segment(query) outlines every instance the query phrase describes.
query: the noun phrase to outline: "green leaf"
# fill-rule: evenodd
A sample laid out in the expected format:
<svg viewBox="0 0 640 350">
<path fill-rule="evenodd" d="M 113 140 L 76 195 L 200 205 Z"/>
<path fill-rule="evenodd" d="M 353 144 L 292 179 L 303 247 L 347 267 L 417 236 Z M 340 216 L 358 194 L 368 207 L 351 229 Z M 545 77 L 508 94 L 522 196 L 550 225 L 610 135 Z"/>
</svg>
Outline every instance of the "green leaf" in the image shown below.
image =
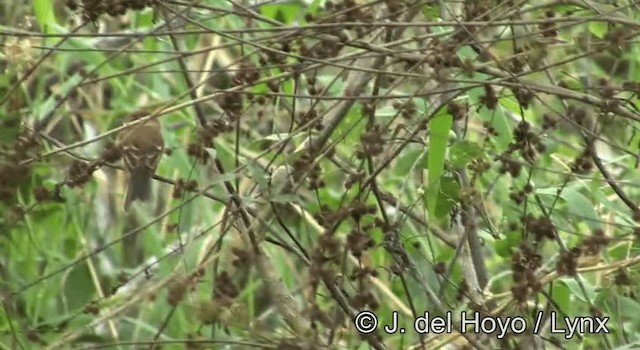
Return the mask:
<svg viewBox="0 0 640 350">
<path fill-rule="evenodd" d="M 434 117 L 430 122 L 429 129 L 429 152 L 427 162 L 429 185 L 427 193 L 427 207 L 430 218 L 436 219 L 436 211 L 441 179 L 444 169 L 445 159 L 448 142 L 449 132 L 451 130 L 453 119 L 451 115 L 443 113 Z"/>
<path fill-rule="evenodd" d="M 583 302 L 591 304 L 593 303 L 597 295 L 595 288 L 584 278 L 578 275 L 577 278 L 581 280 L 585 290 L 584 292 L 574 277 L 564 277 L 558 280 L 562 283 L 570 290 L 572 295 L 573 295 Z"/>
<path fill-rule="evenodd" d="M 92 300 L 95 290 L 88 268 L 86 264 L 80 264 L 72 269 L 65 282 L 64 287 L 64 296 L 68 304 L 68 311 L 72 311 L 80 309 Z"/>
<path fill-rule="evenodd" d="M 625 311 L 626 316 L 627 314 L 635 326 L 634 329 L 638 329 L 638 325 L 640 325 L 640 304 L 635 300 L 628 297 L 622 295 L 618 295 L 617 297 L 619 301 L 620 309 Z"/>
<path fill-rule="evenodd" d="M 499 101 L 500 106 L 501 106 L 507 109 L 511 112 L 517 115 L 520 115 L 520 106 L 518 102 L 513 98 L 509 97 L 501 97 Z"/>
<path fill-rule="evenodd" d="M 591 21 L 593 22 L 589 22 L 588 28 L 591 33 L 592 34 L 598 38 L 601 39 L 605 36 L 608 30 L 608 26 L 607 23 L 603 22 L 597 22 Z"/>
<path fill-rule="evenodd" d="M 558 283 L 553 285 L 552 293 L 551 294 L 553 299 L 560 309 L 566 310 L 570 308 L 570 298 L 571 292 L 569 288 L 565 284 L 561 283 Z"/>
<path fill-rule="evenodd" d="M 582 194 L 578 190 L 576 186 L 571 186 L 564 189 L 559 195 L 566 203 L 568 212 L 573 215 L 576 216 L 577 222 L 583 222 L 593 230 L 601 228 L 601 220 L 598 216 L 594 208 L 594 204 Z M 546 195 L 556 197 L 559 188 L 553 187 L 541 188 L 535 190 L 536 193 L 540 195 Z"/>
<path fill-rule="evenodd" d="M 398 157 L 397 162 L 393 168 L 394 174 L 405 177 L 416 164 L 424 164 L 423 162 L 427 155 L 424 149 L 421 149 L 416 147 L 416 148 L 407 149 Z M 417 168 L 420 169 L 419 165 Z"/>
<path fill-rule="evenodd" d="M 492 125 L 498 133 L 498 135 L 495 139 L 497 148 L 499 151 L 506 150 L 509 146 L 513 139 L 511 130 L 509 126 L 508 119 L 501 106 L 495 111 L 494 117 L 492 121 Z"/>
<path fill-rule="evenodd" d="M 453 207 L 459 200 L 460 185 L 453 177 L 447 176 L 442 176 L 440 184 L 440 190 L 437 201 L 437 206 L 435 212 L 436 217 L 442 219 L 447 217 Z"/>
<path fill-rule="evenodd" d="M 263 167 L 256 162 L 252 160 L 247 160 L 247 168 L 251 175 L 251 177 L 262 191 L 266 192 L 268 188 L 269 184 L 269 176 Z"/>
<path fill-rule="evenodd" d="M 439 19 L 440 15 L 440 6 L 424 5 L 421 7 L 421 11 L 426 20 L 431 21 L 433 21 Z"/>
<path fill-rule="evenodd" d="M 464 140 L 460 140 L 452 144 L 450 148 L 450 158 L 452 166 L 458 168 L 463 168 L 471 161 L 479 158 L 483 156 L 483 151 L 481 147 L 476 143 L 470 141 Z"/>
<path fill-rule="evenodd" d="M 562 192 L 561 196 L 567 203 L 569 212 L 577 216 L 577 222 L 583 221 L 592 229 L 597 229 L 601 228 L 601 222 L 594 208 L 594 204 L 590 201 L 576 189 L 568 188 Z"/>
<path fill-rule="evenodd" d="M 496 252 L 500 257 L 507 258 L 512 256 L 512 248 L 516 247 L 520 244 L 521 240 L 521 232 L 508 232 L 504 239 L 496 240 L 494 244 L 494 248 Z"/>
<path fill-rule="evenodd" d="M 41 28 L 44 33 L 50 33 L 54 27 L 57 27 L 57 23 L 54 12 L 53 7 L 53 1 L 47 0 L 34 0 L 33 4 L 33 8 L 35 17 Z"/>
<path fill-rule="evenodd" d="M 207 147 L 206 149 L 205 147 L 205 151 L 208 153 L 212 160 L 217 158 L 217 153 L 216 149 Z"/>
<path fill-rule="evenodd" d="M 264 5 L 260 7 L 260 11 L 262 15 L 268 18 L 275 20 L 284 24 L 291 24 L 295 21 L 298 14 L 302 12 L 302 8 L 301 4 L 297 3 L 287 3 L 283 4 L 272 4 Z"/>
<path fill-rule="evenodd" d="M 307 6 L 306 12 L 311 14 L 315 16 L 316 15 L 317 15 L 321 7 L 321 4 L 325 1 L 319 0 L 313 0 L 309 6 Z"/>
</svg>

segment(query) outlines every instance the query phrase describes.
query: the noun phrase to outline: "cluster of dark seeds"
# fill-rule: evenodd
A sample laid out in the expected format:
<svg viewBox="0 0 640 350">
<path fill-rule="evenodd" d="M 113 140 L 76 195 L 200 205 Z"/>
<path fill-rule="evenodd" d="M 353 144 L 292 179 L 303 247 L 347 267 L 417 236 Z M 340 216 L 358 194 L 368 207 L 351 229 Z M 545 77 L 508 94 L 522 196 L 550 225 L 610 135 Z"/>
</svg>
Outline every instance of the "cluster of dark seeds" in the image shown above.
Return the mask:
<svg viewBox="0 0 640 350">
<path fill-rule="evenodd" d="M 446 41 L 441 41 L 437 38 L 434 38 L 430 44 L 432 49 L 429 53 L 427 57 L 425 57 L 425 61 L 438 75 L 444 68 L 457 67 L 462 66 L 462 61 L 457 55 L 457 51 L 459 48 L 458 42 L 454 40 Z"/>
<path fill-rule="evenodd" d="M 557 230 L 553 222 L 549 218 L 545 216 L 535 217 L 531 214 L 527 214 L 521 218 L 521 222 L 526 231 L 533 234 L 535 241 L 541 241 L 546 238 L 547 239 L 554 239 L 557 234 Z"/>
<path fill-rule="evenodd" d="M 615 274 L 614 281 L 615 284 L 621 286 L 628 286 L 632 285 L 633 282 L 626 268 L 619 268 L 616 272 Z"/>
<path fill-rule="evenodd" d="M 512 152 L 519 151 L 524 159 L 530 162 L 535 162 L 538 153 L 542 153 L 546 151 L 546 147 L 539 136 L 531 130 L 530 124 L 523 120 L 514 131 L 514 143 L 510 145 L 508 152 Z"/>
<path fill-rule="evenodd" d="M 299 125 L 302 126 L 309 124 L 307 123 L 312 123 L 311 126 L 314 129 L 318 131 L 322 130 L 323 127 L 322 118 L 318 118 L 317 110 L 313 109 L 308 111 L 302 111 L 298 112 L 298 116 L 297 120 Z"/>
<path fill-rule="evenodd" d="M 491 0 L 468 0 L 463 3 L 465 3 L 464 12 L 466 21 L 488 21 L 492 18 L 490 16 L 492 7 L 495 6 Z"/>
<path fill-rule="evenodd" d="M 588 173 L 592 170 L 593 166 L 593 151 L 588 145 L 574 161 L 571 165 L 571 171 L 576 174 L 584 174 Z"/>
<path fill-rule="evenodd" d="M 77 0 L 66 0 L 66 6 L 73 12 L 80 10 L 85 20 L 94 21 L 98 20 L 100 16 L 105 15 L 114 16 L 112 17 L 125 15 L 127 10 L 139 11 L 148 7 L 152 7 L 157 4 L 158 0 L 80 0 L 80 4 Z"/>
<path fill-rule="evenodd" d="M 400 111 L 402 117 L 408 120 L 410 120 L 415 116 L 417 109 L 414 100 L 410 100 L 405 103 L 404 104 L 396 100 L 393 104 L 393 108 L 399 111 Z"/>
<path fill-rule="evenodd" d="M 188 145 L 187 150 L 188 155 L 200 160 L 205 165 L 210 158 L 210 154 L 206 150 L 214 148 L 213 140 L 221 134 L 233 131 L 233 127 L 231 123 L 224 119 L 219 119 L 209 122 L 198 130 L 198 131 L 196 140 Z"/>
<path fill-rule="evenodd" d="M 568 251 L 561 251 L 557 262 L 556 263 L 556 272 L 561 276 L 567 275 L 570 276 L 575 276 L 577 273 L 578 262 L 577 261 L 582 254 L 581 248 L 575 247 Z"/>
<path fill-rule="evenodd" d="M 309 268 L 309 282 L 313 295 L 316 292 L 322 279 L 334 275 L 333 268 L 334 264 L 339 261 L 343 245 L 338 238 L 334 235 L 334 231 L 329 230 L 319 236 L 313 249 L 311 257 L 311 264 Z"/>
<path fill-rule="evenodd" d="M 23 133 L 12 146 L 8 146 L 4 145 L 0 146 L 0 153 L 3 155 L 0 159 L 0 202 L 11 203 L 15 199 L 16 189 L 28 178 L 31 171 L 30 167 L 26 165 L 21 165 L 21 162 L 28 159 L 38 151 L 40 145 L 35 136 L 31 134 Z"/>
<path fill-rule="evenodd" d="M 324 59 L 337 57 L 342 49 L 344 48 L 344 44 L 341 42 L 330 40 L 323 40 L 310 47 L 304 41 L 300 41 L 298 45 L 300 54 L 299 62 L 304 62 L 306 57 L 316 59 Z"/>
<path fill-rule="evenodd" d="M 545 22 L 543 23 L 542 23 L 538 26 L 541 32 L 541 35 L 546 38 L 553 38 L 557 37 L 558 33 L 555 23 L 551 22 Z M 551 19 L 555 18 L 555 12 L 552 10 L 547 10 L 545 13 L 546 18 Z"/>
<path fill-rule="evenodd" d="M 469 109 L 468 103 L 462 104 L 453 101 L 449 103 L 447 107 L 449 112 L 452 116 L 455 121 L 463 120 L 466 119 L 468 113 L 468 109 Z"/>
<path fill-rule="evenodd" d="M 219 298 L 222 297 L 227 297 L 233 299 L 237 297 L 240 293 L 239 289 L 236 286 L 232 278 L 227 271 L 221 271 L 216 278 L 214 295 Z"/>
<path fill-rule="evenodd" d="M 499 170 L 501 174 L 509 173 L 514 178 L 519 176 L 522 168 L 522 164 L 517 161 L 512 159 L 508 153 L 497 156 L 497 160 L 501 163 Z"/>
<path fill-rule="evenodd" d="M 370 22 L 374 20 L 369 8 L 360 6 L 353 0 L 342 0 L 344 1 L 335 2 L 329 1 L 325 2 L 326 15 L 322 19 L 318 19 L 317 23 L 332 23 L 355 22 Z M 348 27 L 345 29 L 353 29 L 355 28 Z"/>
<path fill-rule="evenodd" d="M 607 79 L 601 78 L 598 82 L 597 92 L 604 100 L 605 104 L 603 107 L 603 111 L 607 112 L 608 111 L 614 110 L 619 107 L 620 101 L 615 98 L 617 88 L 610 83 Z"/>
<path fill-rule="evenodd" d="M 365 173 L 361 171 L 353 174 L 350 174 L 347 178 L 344 184 L 346 190 L 351 189 L 354 184 L 359 183 L 364 179 Z"/>
<path fill-rule="evenodd" d="M 539 280 L 536 276 L 536 272 L 542 265 L 542 259 L 541 255 L 535 253 L 529 245 L 522 243 L 519 248 L 512 256 L 511 263 L 513 275 L 513 285 L 511 289 L 515 300 L 521 303 L 525 303 L 529 295 L 534 295 L 540 291 L 542 287 Z"/>
<path fill-rule="evenodd" d="M 224 110 L 230 117 L 234 119 L 238 117 L 242 113 L 243 107 L 243 99 L 242 94 L 234 91 L 230 91 L 222 94 L 216 97 L 216 101 L 222 110 Z"/>
<path fill-rule="evenodd" d="M 484 84 L 484 87 L 485 93 L 480 99 L 480 103 L 486 106 L 488 109 L 493 110 L 497 107 L 498 103 L 498 98 L 493 87 L 489 84 Z"/>
<path fill-rule="evenodd" d="M 573 105 L 572 105 L 567 108 L 566 114 L 568 119 L 572 120 L 577 124 L 581 126 L 588 126 L 589 118 L 587 111 L 583 108 Z"/>
<path fill-rule="evenodd" d="M 490 10 L 492 5 L 490 0 L 483 0 L 475 1 L 472 0 L 464 2 L 464 17 L 466 21 L 489 21 L 491 12 Z M 452 39 L 457 42 L 462 43 L 470 42 L 471 40 L 470 36 L 476 33 L 480 29 L 476 26 L 461 26 L 456 28 L 456 31 Z"/>
<path fill-rule="evenodd" d="M 322 177 L 322 169 L 319 163 L 314 161 L 314 153 L 312 149 L 309 149 L 298 158 L 292 162 L 294 179 L 304 179 L 310 189 L 314 190 L 322 188 L 326 185 Z"/>
<path fill-rule="evenodd" d="M 529 108 L 529 107 L 534 96 L 533 92 L 529 89 L 524 87 L 519 87 L 515 88 L 511 88 L 511 90 L 514 96 L 522 108 L 525 109 Z"/>
<path fill-rule="evenodd" d="M 179 199 L 183 197 L 185 191 L 186 192 L 195 192 L 197 189 L 198 185 L 196 180 L 192 180 L 186 181 L 184 179 L 180 178 L 178 179 L 177 179 L 173 188 L 172 197 L 175 199 Z"/>
<path fill-rule="evenodd" d="M 247 85 L 254 85 L 260 78 L 260 71 L 255 64 L 248 59 L 244 59 L 238 66 L 238 69 L 235 75 L 234 74 L 233 82 L 235 86 L 246 84 Z"/>
<path fill-rule="evenodd" d="M 530 184 L 526 184 L 523 190 L 515 190 L 515 189 L 511 191 L 509 196 L 512 201 L 519 205 L 523 203 L 526 199 L 529 194 L 533 192 L 533 188 Z"/>
<path fill-rule="evenodd" d="M 384 151 L 385 142 L 381 128 L 381 126 L 376 124 L 372 126 L 369 130 L 363 133 L 360 138 L 361 144 L 359 148 L 356 152 L 356 157 L 359 159 L 365 159 L 369 156 L 374 157 L 380 154 Z"/>
<path fill-rule="evenodd" d="M 363 252 L 374 247 L 375 246 L 375 242 L 368 233 L 363 231 L 359 229 L 353 229 L 347 237 L 347 241 L 346 243 L 348 248 L 352 253 L 356 257 L 361 257 Z"/>
<path fill-rule="evenodd" d="M 581 250 L 584 255 L 589 255 L 591 256 L 599 254 L 601 249 L 607 246 L 610 240 L 605 234 L 603 230 L 599 229 L 594 231 L 592 235 L 588 236 L 582 241 L 581 246 Z"/>
<path fill-rule="evenodd" d="M 615 28 L 608 31 L 604 36 L 603 41 L 607 42 L 611 50 L 615 52 L 623 51 L 627 48 L 628 44 L 627 39 L 631 36 L 627 28 Z"/>
<path fill-rule="evenodd" d="M 167 286 L 168 292 L 167 297 L 167 301 L 169 305 L 174 306 L 178 305 L 184 298 L 184 297 L 187 292 L 195 287 L 196 283 L 198 283 L 204 273 L 204 270 L 199 270 L 188 276 L 178 276 L 173 279 Z"/>
<path fill-rule="evenodd" d="M 98 168 L 95 164 L 91 164 L 80 160 L 75 160 L 72 164 L 68 172 L 68 176 L 67 185 L 72 188 L 76 187 L 80 187 L 87 183 L 91 179 L 92 173 L 98 169 Z"/>
<path fill-rule="evenodd" d="M 311 190 L 316 190 L 322 188 L 326 185 L 324 181 L 321 177 L 322 171 L 320 165 L 317 163 L 315 163 L 310 172 L 308 178 L 308 185 Z"/>
</svg>

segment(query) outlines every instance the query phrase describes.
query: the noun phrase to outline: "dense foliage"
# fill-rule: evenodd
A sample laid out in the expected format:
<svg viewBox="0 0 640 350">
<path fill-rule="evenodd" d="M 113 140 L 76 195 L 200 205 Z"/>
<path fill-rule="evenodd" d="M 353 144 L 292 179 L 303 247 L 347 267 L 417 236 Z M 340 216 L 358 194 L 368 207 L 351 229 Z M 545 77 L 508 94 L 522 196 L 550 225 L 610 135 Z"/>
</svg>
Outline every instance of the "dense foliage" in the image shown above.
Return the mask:
<svg viewBox="0 0 640 350">
<path fill-rule="evenodd" d="M 8 1 L 0 5 L 0 184 L 0 348 L 5 349 L 127 348 L 304 349 L 627 349 L 640 348 L 640 299 L 637 291 L 640 235 L 640 108 L 640 47 L 636 43 L 640 22 L 640 4 L 631 0 L 502 1 L 358 0 L 225 1 L 219 0 L 35 0 L 31 2 Z M 126 177 L 118 135 L 155 117 L 161 121 L 165 149 L 153 182 L 153 199 L 123 211 Z M 452 329 L 419 334 L 412 323 L 427 312 L 430 319 L 451 317 Z M 490 334 L 459 327 L 475 311 L 484 324 L 512 322 Z M 379 320 L 377 329 L 364 335 L 354 323 L 361 311 L 372 311 Z M 403 331 L 388 334 L 382 326 L 392 324 L 396 314 Z M 568 333 L 580 321 L 584 332 Z"/>
</svg>

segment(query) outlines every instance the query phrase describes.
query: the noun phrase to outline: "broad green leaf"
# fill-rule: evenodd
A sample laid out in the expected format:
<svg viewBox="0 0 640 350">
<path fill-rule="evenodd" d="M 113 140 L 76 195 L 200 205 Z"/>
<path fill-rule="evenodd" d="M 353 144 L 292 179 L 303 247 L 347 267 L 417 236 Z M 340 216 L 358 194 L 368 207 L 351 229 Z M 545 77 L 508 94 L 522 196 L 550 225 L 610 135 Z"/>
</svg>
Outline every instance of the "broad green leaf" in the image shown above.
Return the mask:
<svg viewBox="0 0 640 350">
<path fill-rule="evenodd" d="M 57 24 L 53 8 L 53 1 L 47 0 L 34 0 L 33 5 L 34 14 L 41 28 L 44 33 L 51 33 L 54 27 L 57 27 Z"/>
<path fill-rule="evenodd" d="M 590 32 L 595 36 L 600 39 L 602 39 L 606 34 L 608 30 L 608 26 L 606 22 L 595 22 L 593 21 L 589 23 L 588 27 Z"/>
<path fill-rule="evenodd" d="M 88 268 L 86 264 L 80 264 L 73 268 L 69 275 L 68 275 L 64 285 L 64 297 L 68 305 L 68 311 L 72 311 L 80 309 L 93 299 L 95 291 L 95 287 L 92 281 Z"/>
<path fill-rule="evenodd" d="M 301 4 L 297 3 L 287 3 L 283 4 L 270 4 L 261 6 L 260 9 L 261 14 L 271 19 L 275 20 L 284 24 L 292 24 L 302 9 Z"/>
<path fill-rule="evenodd" d="M 561 283 L 557 283 L 553 285 L 551 296 L 552 294 L 552 298 L 559 308 L 563 310 L 570 308 L 570 302 L 571 304 L 570 298 L 571 292 L 569 288 L 565 284 Z"/>
<path fill-rule="evenodd" d="M 499 134 L 495 138 L 496 142 L 497 150 L 500 151 L 506 150 L 513 139 L 511 129 L 509 126 L 508 118 L 502 107 L 498 107 L 495 112 L 491 121 L 493 126 Z"/>
<path fill-rule="evenodd" d="M 511 112 L 517 115 L 520 115 L 520 106 L 519 104 L 516 100 L 511 97 L 501 97 L 499 101 L 499 105 L 507 109 Z"/>
<path fill-rule="evenodd" d="M 458 168 L 463 168 L 471 161 L 478 158 L 482 157 L 484 153 L 482 149 L 477 143 L 465 140 L 461 140 L 453 143 L 450 148 L 450 158 L 452 166 Z"/>
<path fill-rule="evenodd" d="M 429 153 L 427 161 L 428 178 L 429 184 L 427 195 L 427 207 L 430 218 L 435 218 L 441 178 L 444 170 L 445 158 L 447 149 L 449 133 L 452 127 L 453 119 L 450 114 L 441 114 L 436 116 L 430 121 L 429 130 Z"/>
<path fill-rule="evenodd" d="M 459 199 L 460 186 L 458 182 L 452 177 L 448 176 L 442 176 L 440 184 L 440 190 L 437 201 L 437 206 L 435 212 L 436 217 L 440 219 L 447 218 L 447 216 L 450 212 L 452 208 L 457 202 Z"/>
<path fill-rule="evenodd" d="M 521 240 L 521 236 L 522 236 L 520 232 L 507 232 L 504 239 L 496 240 L 494 244 L 494 248 L 497 254 L 503 258 L 507 258 L 512 256 L 512 248 L 516 248 L 520 244 Z"/>
<path fill-rule="evenodd" d="M 210 148 L 206 147 L 205 150 L 209 155 L 211 158 L 212 159 L 216 159 L 217 155 L 217 152 L 215 148 Z"/>
<path fill-rule="evenodd" d="M 317 15 L 322 3 L 323 3 L 323 0 L 313 0 L 309 6 L 307 6 L 306 12 L 311 14 L 315 16 L 316 15 Z"/>
<path fill-rule="evenodd" d="M 632 328 L 638 329 L 638 325 L 640 325 L 640 304 L 638 301 L 622 295 L 618 295 L 617 297 L 619 301 L 620 309 L 625 311 L 625 313 L 631 320 L 636 326 Z"/>
<path fill-rule="evenodd" d="M 595 204 L 593 203 L 578 191 L 578 188 L 583 186 L 568 186 L 562 190 L 559 196 L 566 202 L 568 212 L 574 215 L 577 222 L 583 222 L 592 229 L 596 229 L 601 228 L 601 220 L 596 212 L 594 208 Z M 553 197 L 557 195 L 558 188 L 540 188 L 535 190 L 536 193 L 540 195 L 545 195 Z"/>
<path fill-rule="evenodd" d="M 440 6 L 424 5 L 421 7 L 421 11 L 426 20 L 431 21 L 438 20 L 440 16 Z"/>
<path fill-rule="evenodd" d="M 427 155 L 424 149 L 416 148 L 410 148 L 405 151 L 398 157 L 397 162 L 393 168 L 394 174 L 405 177 L 410 171 L 413 167 L 420 169 L 420 167 L 415 165 L 416 163 L 421 164 Z"/>
<path fill-rule="evenodd" d="M 579 275 L 576 277 L 580 279 L 584 287 L 584 292 L 574 277 L 563 277 L 558 280 L 565 285 L 571 292 L 572 295 L 576 297 L 583 302 L 592 304 L 597 296 L 597 293 L 594 287 L 587 280 Z"/>
<path fill-rule="evenodd" d="M 269 183 L 269 176 L 263 167 L 256 162 L 248 159 L 247 164 L 247 168 L 251 175 L 251 177 L 262 191 L 266 191 L 268 187 Z"/>
</svg>

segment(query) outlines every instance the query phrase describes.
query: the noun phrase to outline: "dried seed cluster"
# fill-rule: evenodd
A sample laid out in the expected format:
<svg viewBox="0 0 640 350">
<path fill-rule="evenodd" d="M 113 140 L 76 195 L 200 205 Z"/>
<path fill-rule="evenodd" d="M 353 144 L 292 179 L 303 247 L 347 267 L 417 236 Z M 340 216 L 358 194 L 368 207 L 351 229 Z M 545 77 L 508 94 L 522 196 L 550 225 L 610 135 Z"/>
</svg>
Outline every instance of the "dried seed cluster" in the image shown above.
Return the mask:
<svg viewBox="0 0 640 350">
<path fill-rule="evenodd" d="M 607 246 L 610 240 L 605 234 L 603 230 L 599 229 L 593 232 L 593 234 L 587 237 L 582 241 L 580 249 L 584 255 L 592 256 L 600 254 L 601 249 Z"/>
<path fill-rule="evenodd" d="M 360 138 L 361 143 L 359 148 L 356 152 L 356 157 L 359 159 L 365 159 L 369 156 L 374 157 L 384 152 L 384 147 L 386 143 L 383 137 L 383 133 L 381 129 L 381 126 L 376 124 L 372 126 L 369 130 L 363 133 Z"/>
<path fill-rule="evenodd" d="M 198 131 L 196 140 L 188 145 L 187 150 L 188 155 L 200 160 L 205 165 L 211 157 L 207 149 L 213 149 L 214 147 L 213 140 L 221 134 L 233 131 L 232 123 L 229 122 L 224 119 L 218 119 L 200 127 Z"/>
<path fill-rule="evenodd" d="M 158 0 L 87 0 L 81 0 L 80 3 L 76 0 L 66 0 L 66 7 L 74 13 L 80 9 L 85 20 L 94 21 L 98 20 L 100 16 L 104 15 L 115 16 L 125 15 L 127 10 L 139 11 L 148 7 L 152 7 L 157 4 Z"/>
<path fill-rule="evenodd" d="M 534 238 L 537 242 L 541 241 L 545 239 L 555 239 L 557 232 L 555 225 L 551 219 L 545 216 L 535 217 L 531 214 L 527 214 L 521 218 L 521 222 L 524 228 L 527 232 L 532 233 Z"/>
<path fill-rule="evenodd" d="M 541 32 L 541 35 L 546 38 L 553 38 L 557 37 L 558 33 L 558 31 L 555 23 L 553 22 L 543 22 L 538 26 Z M 552 10 L 547 10 L 545 13 L 545 17 L 549 19 L 551 19 L 555 18 L 556 13 Z"/>
<path fill-rule="evenodd" d="M 525 243 L 522 243 L 519 248 L 512 256 L 511 263 L 513 274 L 513 281 L 512 292 L 515 300 L 521 303 L 525 303 L 530 295 L 534 295 L 542 289 L 541 283 L 536 275 L 536 271 L 542 266 L 542 257 L 533 250 L 530 246 Z"/>
<path fill-rule="evenodd" d="M 556 272 L 561 276 L 566 275 L 570 276 L 574 276 L 577 274 L 577 270 L 578 264 L 577 260 L 582 254 L 580 248 L 576 247 L 568 251 L 561 251 L 557 262 L 556 263 Z"/>
</svg>

